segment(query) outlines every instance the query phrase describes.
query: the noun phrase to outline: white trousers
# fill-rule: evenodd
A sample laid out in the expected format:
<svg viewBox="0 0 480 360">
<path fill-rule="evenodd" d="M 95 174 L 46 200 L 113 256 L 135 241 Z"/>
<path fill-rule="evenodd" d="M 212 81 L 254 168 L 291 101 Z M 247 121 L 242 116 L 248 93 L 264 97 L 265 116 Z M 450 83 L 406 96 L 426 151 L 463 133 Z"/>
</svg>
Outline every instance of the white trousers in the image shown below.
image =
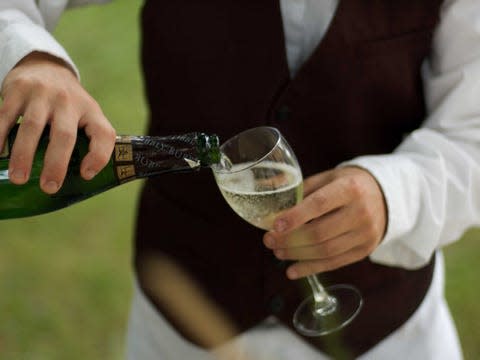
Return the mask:
<svg viewBox="0 0 480 360">
<path fill-rule="evenodd" d="M 200 348 L 181 337 L 153 306 L 135 283 L 135 286 L 127 337 L 127 359 L 132 360 L 238 360 L 323 360 L 329 358 L 305 342 L 296 334 L 272 317 L 268 319 L 219 348 L 211 352 Z M 396 331 L 358 359 L 362 360 L 462 360 L 461 350 L 454 324 L 444 298 L 444 266 L 443 257 L 439 251 L 437 259 L 433 280 L 429 290 L 422 304 L 408 321 Z"/>
</svg>

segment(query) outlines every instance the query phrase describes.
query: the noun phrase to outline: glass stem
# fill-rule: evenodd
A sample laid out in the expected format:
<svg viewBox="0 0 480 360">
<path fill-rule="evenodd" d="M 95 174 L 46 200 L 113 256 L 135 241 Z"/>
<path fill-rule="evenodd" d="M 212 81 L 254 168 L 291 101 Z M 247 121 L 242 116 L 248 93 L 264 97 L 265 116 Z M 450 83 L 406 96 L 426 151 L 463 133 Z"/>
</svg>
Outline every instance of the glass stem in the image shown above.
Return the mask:
<svg viewBox="0 0 480 360">
<path fill-rule="evenodd" d="M 335 311 L 337 303 L 335 297 L 329 295 L 325 289 L 320 283 L 315 275 L 306 276 L 313 293 L 314 304 L 313 311 L 314 316 L 324 316 L 329 314 Z"/>
</svg>

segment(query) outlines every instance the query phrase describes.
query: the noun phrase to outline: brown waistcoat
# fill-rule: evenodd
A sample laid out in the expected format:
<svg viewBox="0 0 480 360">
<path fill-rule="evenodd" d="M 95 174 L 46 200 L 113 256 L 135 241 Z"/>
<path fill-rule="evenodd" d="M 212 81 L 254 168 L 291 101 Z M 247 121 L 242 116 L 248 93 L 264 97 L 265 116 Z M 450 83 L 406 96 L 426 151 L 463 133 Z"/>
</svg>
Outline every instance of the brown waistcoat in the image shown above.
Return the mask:
<svg viewBox="0 0 480 360">
<path fill-rule="evenodd" d="M 441 0 L 341 0 L 331 25 L 322 42 L 294 79 L 290 79 L 286 58 L 279 0 L 187 0 L 165 1 L 147 0 L 142 15 L 143 44 L 142 55 L 148 101 L 151 111 L 150 134 L 170 134 L 196 130 L 215 133 L 225 139 L 245 129 L 266 124 L 277 127 L 285 136 L 295 151 L 305 177 L 333 167 L 343 161 L 359 155 L 389 153 L 398 145 L 405 134 L 420 126 L 425 114 L 420 68 L 430 49 L 432 33 L 438 20 Z M 305 293 L 299 284 L 285 279 L 285 263 L 278 262 L 262 244 L 262 232 L 237 217 L 224 201 L 209 170 L 194 174 L 166 175 L 147 182 L 141 197 L 137 226 L 135 263 L 141 285 L 155 304 L 184 336 L 197 343 L 184 329 L 184 325 L 158 298 L 145 270 L 145 259 L 153 254 L 168 255 L 190 275 L 214 304 L 232 319 L 239 331 L 245 331 L 273 313 L 291 328 L 291 316 Z M 381 266 L 367 260 L 321 275 L 324 284 L 349 283 L 359 288 L 364 298 L 364 306 L 359 316 L 344 330 L 331 336 L 304 339 L 336 358 L 349 358 L 365 352 L 403 324 L 421 303 L 431 281 L 434 262 L 417 271 Z"/>
</svg>

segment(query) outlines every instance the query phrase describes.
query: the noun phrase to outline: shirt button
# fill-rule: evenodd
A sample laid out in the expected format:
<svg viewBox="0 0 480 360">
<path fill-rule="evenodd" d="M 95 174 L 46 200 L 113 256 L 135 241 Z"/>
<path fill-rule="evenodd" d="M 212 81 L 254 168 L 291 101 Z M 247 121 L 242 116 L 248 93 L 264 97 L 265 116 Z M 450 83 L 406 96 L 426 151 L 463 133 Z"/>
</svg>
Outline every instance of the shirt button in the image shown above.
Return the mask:
<svg viewBox="0 0 480 360">
<path fill-rule="evenodd" d="M 283 298 L 279 295 L 275 295 L 270 299 L 269 306 L 270 311 L 274 314 L 278 314 L 283 308 L 284 306 L 284 302 Z"/>
<path fill-rule="evenodd" d="M 277 110 L 275 115 L 275 119 L 278 121 L 285 121 L 289 119 L 291 115 L 291 110 L 288 106 L 284 105 L 281 105 Z"/>
</svg>

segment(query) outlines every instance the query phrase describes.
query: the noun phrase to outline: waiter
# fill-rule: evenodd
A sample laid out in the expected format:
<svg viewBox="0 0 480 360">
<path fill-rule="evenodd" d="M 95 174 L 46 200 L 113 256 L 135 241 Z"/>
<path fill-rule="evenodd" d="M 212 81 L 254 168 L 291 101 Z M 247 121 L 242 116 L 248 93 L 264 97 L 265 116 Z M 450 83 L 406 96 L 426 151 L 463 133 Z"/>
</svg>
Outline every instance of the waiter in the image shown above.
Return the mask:
<svg viewBox="0 0 480 360">
<path fill-rule="evenodd" d="M 142 14 L 142 58 L 150 115 L 149 134 L 156 135 L 199 130 L 217 133 L 224 139 L 252 126 L 267 125 L 278 127 L 295 150 L 305 176 L 305 199 L 275 221 L 275 230 L 265 234 L 238 219 L 225 205 L 210 174 L 170 176 L 148 181 L 143 189 L 137 220 L 135 263 L 137 277 L 128 338 L 128 354 L 130 359 L 208 359 L 235 347 L 252 359 L 318 359 L 329 358 L 392 359 L 461 359 L 461 349 L 443 294 L 444 266 L 440 247 L 459 238 L 468 227 L 478 224 L 480 208 L 476 202 L 480 188 L 480 86 L 480 31 L 475 21 L 480 15 L 480 3 L 470 0 L 385 1 L 309 0 L 224 1 L 150 1 L 146 1 Z M 96 1 L 1 0 L 0 5 L 0 77 L 4 102 L 0 110 L 0 143 L 20 114 L 24 118 L 11 154 L 10 180 L 18 185 L 27 182 L 35 146 L 46 123 L 51 124 L 51 138 L 40 183 L 42 190 L 53 195 L 61 187 L 78 126 L 85 129 L 91 140 L 90 151 L 82 161 L 81 174 L 86 180 L 93 178 L 108 161 L 116 134 L 96 103 L 78 82 L 77 69 L 61 46 L 49 34 L 64 7 Z M 299 279 L 318 272 L 323 283 L 351 283 L 361 290 L 365 305 L 355 320 L 342 331 L 325 337 L 303 338 L 294 332 L 290 318 L 303 295 Z M 208 334 L 212 325 L 224 324 L 225 333 L 213 339 Z M 196 320 L 196 313 L 212 314 L 212 324 Z M 172 296 L 171 289 L 178 289 L 177 278 L 190 285 Z M 186 295 L 195 297 L 188 308 L 179 305 Z M 162 219 L 160 235 L 157 229 L 159 213 Z"/>
</svg>

